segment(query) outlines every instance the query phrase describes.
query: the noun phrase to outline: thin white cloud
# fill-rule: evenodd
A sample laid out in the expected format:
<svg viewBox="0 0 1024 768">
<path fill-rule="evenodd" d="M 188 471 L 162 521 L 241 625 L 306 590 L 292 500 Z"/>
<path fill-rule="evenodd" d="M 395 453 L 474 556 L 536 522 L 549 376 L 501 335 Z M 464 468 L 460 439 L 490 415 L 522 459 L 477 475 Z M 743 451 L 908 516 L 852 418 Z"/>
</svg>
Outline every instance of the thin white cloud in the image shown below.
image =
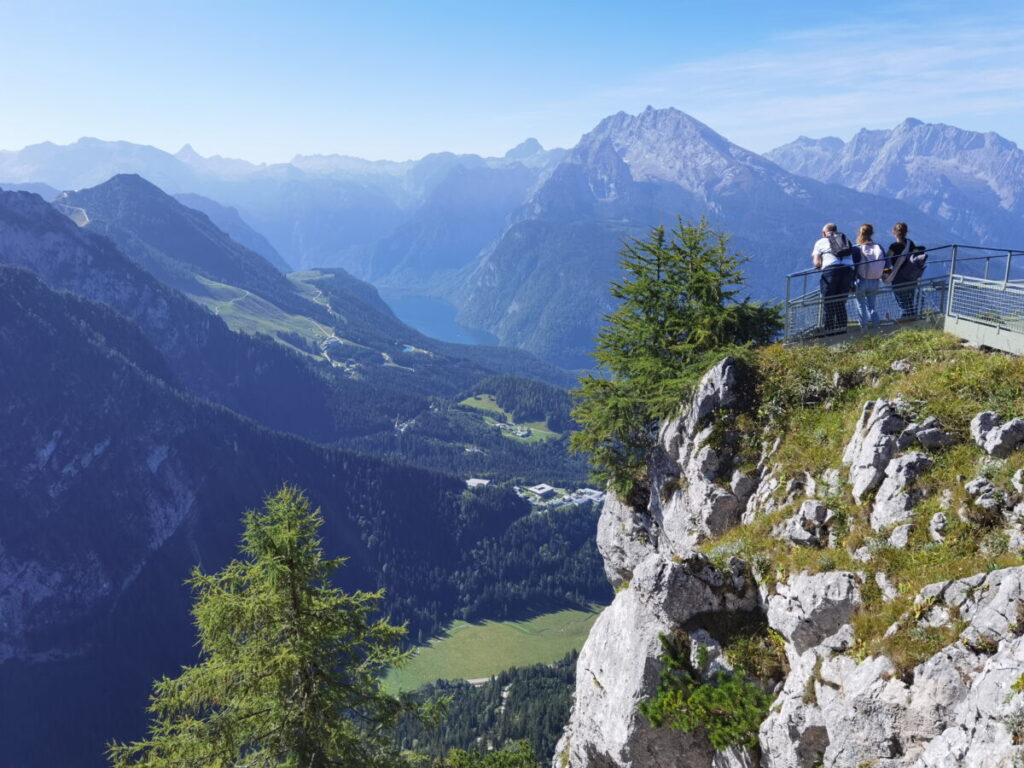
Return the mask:
<svg viewBox="0 0 1024 768">
<path fill-rule="evenodd" d="M 1012 17 L 977 19 L 967 23 L 916 23 L 913 29 L 870 25 L 802 30 L 775 38 L 763 46 L 743 53 L 693 61 L 600 94 L 599 101 L 635 104 L 642 102 L 676 106 L 696 116 L 732 140 L 755 151 L 764 151 L 802 135 L 848 137 L 861 128 L 890 127 L 910 115 L 931 122 L 946 122 L 977 130 L 995 130 L 1015 141 L 1024 137 L 1024 12 Z"/>
</svg>

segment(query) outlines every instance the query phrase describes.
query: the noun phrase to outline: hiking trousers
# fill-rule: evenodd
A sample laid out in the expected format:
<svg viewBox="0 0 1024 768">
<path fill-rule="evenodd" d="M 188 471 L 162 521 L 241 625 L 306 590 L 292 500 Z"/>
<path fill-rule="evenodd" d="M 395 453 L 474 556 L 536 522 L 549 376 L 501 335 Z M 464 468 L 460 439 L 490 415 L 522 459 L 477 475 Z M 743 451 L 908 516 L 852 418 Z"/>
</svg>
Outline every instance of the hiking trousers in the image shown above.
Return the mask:
<svg viewBox="0 0 1024 768">
<path fill-rule="evenodd" d="M 853 284 L 854 273 L 853 266 L 837 263 L 822 269 L 819 290 L 823 300 L 824 328 L 827 333 L 846 333 L 848 321 L 846 303 Z"/>
</svg>

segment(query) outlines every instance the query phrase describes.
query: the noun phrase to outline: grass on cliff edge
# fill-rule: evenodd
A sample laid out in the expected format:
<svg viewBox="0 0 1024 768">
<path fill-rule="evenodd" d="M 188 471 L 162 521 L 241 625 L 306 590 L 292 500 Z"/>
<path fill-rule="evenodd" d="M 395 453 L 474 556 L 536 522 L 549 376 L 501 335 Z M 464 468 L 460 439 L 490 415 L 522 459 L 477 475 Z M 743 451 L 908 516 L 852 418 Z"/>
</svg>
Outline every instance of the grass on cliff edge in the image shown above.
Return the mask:
<svg viewBox="0 0 1024 768">
<path fill-rule="evenodd" d="M 749 561 L 770 584 L 800 570 L 817 572 L 835 569 L 867 572 L 868 578 L 862 589 L 864 604 L 854 621 L 858 656 L 886 653 L 903 673 L 954 639 L 955 631 L 923 631 L 913 627 L 913 597 L 927 584 L 1024 563 L 1020 554 L 1008 551 L 1006 536 L 992 520 L 961 521 L 955 511 L 966 502 L 963 480 L 986 474 L 1000 487 L 1010 488 L 1009 477 L 1024 464 L 1024 450 L 1001 462 L 989 460 L 970 438 L 969 423 L 978 412 L 992 409 L 1007 418 L 1024 414 L 1024 359 L 962 347 L 956 338 L 936 331 L 907 331 L 891 335 L 866 338 L 845 347 L 764 347 L 745 356 L 756 372 L 757 399 L 752 412 L 738 416 L 735 427 L 742 432 L 741 461 L 750 462 L 778 437 L 782 440 L 770 463 L 779 467 L 778 499 L 784 498 L 787 481 L 809 472 L 819 481 L 818 497 L 839 514 L 837 547 L 818 550 L 793 546 L 771 536 L 772 527 L 793 514 L 805 496 L 773 514 L 734 529 L 703 546 L 706 553 L 720 563 L 735 554 Z M 873 532 L 868 522 L 872 497 L 857 505 L 850 494 L 842 454 L 867 400 L 899 397 L 908 401 L 919 419 L 935 415 L 959 442 L 946 450 L 929 452 L 935 464 L 918 482 L 928 495 L 913 511 L 916 528 L 906 550 L 887 547 L 888 531 Z M 946 489 L 952 496 L 948 511 L 949 529 L 944 543 L 931 542 L 926 531 L 931 516 L 940 509 L 940 494 Z M 821 473 L 830 468 L 839 468 L 843 483 L 837 495 L 827 496 L 821 491 Z M 884 602 L 873 576 L 882 571 L 900 592 L 895 600 Z M 854 562 L 850 553 L 866 545 L 875 555 L 868 564 Z M 891 371 L 892 362 L 905 359 L 913 365 L 909 374 Z M 889 638 L 882 637 L 888 627 L 902 617 L 904 629 Z"/>
<path fill-rule="evenodd" d="M 412 691 L 439 679 L 476 679 L 490 677 L 510 668 L 529 666 L 540 663 L 554 663 L 571 651 L 581 649 L 601 609 L 595 606 L 591 611 L 567 610 L 541 615 L 526 621 L 487 622 L 472 624 L 461 621 L 454 622 L 442 636 L 419 648 L 408 664 L 399 669 L 390 670 L 384 680 L 385 687 L 394 692 Z"/>
</svg>

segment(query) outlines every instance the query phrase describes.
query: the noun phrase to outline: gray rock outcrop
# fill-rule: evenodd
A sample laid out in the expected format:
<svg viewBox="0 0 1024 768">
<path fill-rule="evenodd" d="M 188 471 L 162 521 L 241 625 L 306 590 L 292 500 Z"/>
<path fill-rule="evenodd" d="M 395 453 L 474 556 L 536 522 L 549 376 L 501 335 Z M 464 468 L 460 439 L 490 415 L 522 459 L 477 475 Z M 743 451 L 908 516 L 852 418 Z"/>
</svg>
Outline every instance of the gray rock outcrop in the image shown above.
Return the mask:
<svg viewBox="0 0 1024 768">
<path fill-rule="evenodd" d="M 782 523 L 773 531 L 773 535 L 801 546 L 822 547 L 827 543 L 830 528 L 835 516 L 833 511 L 817 500 L 811 499 L 802 503 L 797 513 Z"/>
<path fill-rule="evenodd" d="M 899 437 L 909 423 L 906 413 L 906 405 L 900 401 L 891 401 L 881 399 L 865 403 L 853 436 L 845 449 L 842 462 L 850 467 L 849 478 L 852 493 L 856 501 L 860 502 L 866 494 L 877 489 L 883 482 L 887 466 L 899 449 Z"/>
<path fill-rule="evenodd" d="M 634 569 L 645 558 L 654 551 L 653 535 L 648 527 L 646 516 L 637 513 L 632 506 L 625 503 L 613 492 L 609 491 L 606 495 L 598 522 L 596 543 L 604 562 L 605 573 L 614 590 L 631 580 Z"/>
<path fill-rule="evenodd" d="M 738 524 L 746 501 L 756 490 L 756 479 L 752 477 L 742 480 L 735 478 L 730 437 L 727 431 L 724 439 L 717 440 L 711 418 L 715 413 L 738 405 L 741 401 L 739 364 L 731 358 L 725 358 L 703 377 L 685 412 L 662 426 L 658 436 L 658 444 L 649 463 L 651 486 L 649 510 L 661 537 L 667 539 L 660 546 L 673 552 L 685 552 L 707 537 L 717 535 Z M 732 488 L 734 478 L 737 489 Z"/>
<path fill-rule="evenodd" d="M 977 445 L 990 455 L 1000 458 L 1005 458 L 1024 444 L 1024 419 L 1017 417 L 1003 424 L 1001 418 L 994 412 L 989 411 L 980 413 L 971 421 L 970 428 L 971 434 Z"/>
<path fill-rule="evenodd" d="M 759 597 L 752 579 L 738 561 L 726 572 L 718 571 L 699 554 L 678 562 L 654 553 L 637 566 L 629 589 L 620 592 L 596 622 L 578 659 L 576 700 L 566 732 L 556 749 L 555 766 L 637 766 L 678 765 L 680 755 L 686 755 L 687 765 L 700 766 L 724 765 L 701 733 L 686 734 L 666 728 L 654 729 L 638 711 L 638 704 L 655 693 L 660 675 L 660 635 L 669 635 L 698 616 L 703 618 L 755 610 Z"/>
<path fill-rule="evenodd" d="M 937 460 L 926 452 L 945 450 L 958 439 L 933 418 L 915 422 L 906 402 L 880 399 L 867 403 L 843 457 L 850 491 L 876 533 L 857 540 L 851 556 L 865 570 L 786 573 L 771 561 L 753 570 L 735 556 L 717 569 L 696 547 L 736 525 L 764 525 L 763 517 L 774 516 L 759 532 L 799 547 L 822 548 L 822 553 L 794 553 L 795 563 L 810 555 L 828 561 L 847 521 L 846 489 L 834 472 L 792 472 L 774 455 L 779 443 L 767 440 L 756 470 L 737 473 L 737 441 L 728 411 L 744 401 L 736 363 L 725 359 L 704 378 L 686 412 L 663 426 L 650 465 L 650 503 L 638 510 L 609 494 L 602 512 L 598 540 L 609 579 L 619 589 L 614 601 L 597 621 L 578 660 L 576 697 L 569 723 L 554 756 L 553 768 L 942 768 L 1011 768 L 1024 758 L 1024 658 L 1024 565 L 928 585 L 912 600 L 905 572 L 892 571 L 893 549 L 911 549 L 927 538 L 929 548 L 961 532 L 953 516 L 960 490 L 944 489 L 924 520 L 915 520 L 926 484 L 923 478 Z M 661 671 L 662 637 L 684 638 L 691 663 L 703 653 L 705 674 L 731 669 L 729 644 L 721 633 L 738 622 L 766 622 L 780 642 L 787 662 L 768 714 L 758 730 L 758 749 L 715 752 L 700 728 L 690 734 L 651 726 L 637 709 L 656 692 Z M 985 458 L 977 468 L 983 475 L 964 483 L 964 516 L 993 511 L 1011 550 L 1024 547 L 1024 470 L 1013 475 L 1011 491 L 988 479 L 1003 462 Z M 889 609 L 900 606 L 899 618 L 871 646 L 855 634 L 870 591 Z M 913 667 L 893 650 L 922 637 L 941 638 L 945 645 Z M 1013 427 L 994 438 L 998 423 L 988 422 L 987 431 L 971 430 L 978 444 L 993 457 L 1012 439 Z M 729 539 L 710 550 L 719 564 L 734 542 Z"/>
<path fill-rule="evenodd" d="M 921 491 L 915 487 L 915 482 L 919 476 L 933 465 L 933 461 L 925 454 L 918 452 L 913 452 L 894 459 L 886 467 L 884 479 L 879 488 L 872 509 L 870 517 L 871 527 L 877 531 L 892 525 L 902 523 L 910 519 L 913 508 L 923 495 Z"/>
</svg>

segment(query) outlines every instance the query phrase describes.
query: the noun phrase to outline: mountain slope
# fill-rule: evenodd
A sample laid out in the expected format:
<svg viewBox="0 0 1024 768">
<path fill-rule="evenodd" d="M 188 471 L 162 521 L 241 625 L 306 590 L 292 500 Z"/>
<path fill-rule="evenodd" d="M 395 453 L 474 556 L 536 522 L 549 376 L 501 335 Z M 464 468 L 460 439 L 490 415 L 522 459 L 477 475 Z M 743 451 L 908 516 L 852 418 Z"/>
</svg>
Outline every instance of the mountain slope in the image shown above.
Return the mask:
<svg viewBox="0 0 1024 768">
<path fill-rule="evenodd" d="M 188 207 L 201 212 L 208 216 L 210 221 L 237 243 L 262 256 L 282 273 L 292 272 L 291 268 L 264 236 L 253 229 L 243 219 L 236 209 L 222 205 L 213 200 L 194 193 L 182 193 L 174 196 L 177 200 Z"/>
<path fill-rule="evenodd" d="M 420 395 L 354 379 L 330 366 L 292 352 L 268 338 L 231 332 L 223 321 L 164 284 L 119 252 L 111 241 L 78 226 L 33 194 L 4 192 L 0 194 L 0 262 L 28 268 L 41 277 L 48 286 L 106 304 L 135 323 L 167 362 L 177 382 L 195 396 L 216 402 L 271 427 L 322 441 L 390 428 L 396 416 L 414 414 L 427 405 Z"/>
<path fill-rule="evenodd" d="M 297 296 L 291 283 L 263 256 L 240 245 L 215 226 L 207 215 L 184 205 L 138 175 L 120 174 L 95 187 L 61 195 L 54 204 L 60 209 L 84 215 L 85 226 L 111 239 L 129 256 L 165 283 L 189 295 L 198 296 L 211 295 L 211 291 L 199 278 L 253 292 L 289 313 L 309 315 L 322 322 L 331 322 L 322 308 Z"/>
<path fill-rule="evenodd" d="M 61 192 L 55 188 L 43 183 L 31 182 L 16 182 L 12 183 L 0 182 L 0 189 L 5 189 L 9 191 L 23 191 L 38 194 L 46 200 L 51 201 L 55 199 Z"/>
<path fill-rule="evenodd" d="M 456 295 L 461 298 L 460 323 L 493 332 L 503 344 L 522 347 L 564 365 L 588 365 L 593 336 L 602 315 L 610 309 L 606 286 L 618 276 L 617 253 L 625 237 L 645 236 L 650 226 L 673 226 L 677 215 L 689 220 L 705 215 L 714 226 L 733 234 L 732 247 L 752 257 L 746 266 L 748 290 L 756 297 L 771 298 L 783 295 L 785 273 L 809 267 L 809 250 L 825 221 L 835 220 L 849 232 L 866 220 L 882 227 L 898 218 L 913 219 L 915 236 L 923 242 L 950 242 L 951 234 L 941 221 L 921 215 L 908 205 L 799 177 L 736 145 L 677 109 L 648 109 L 636 117 L 622 113 L 607 118 L 585 136 L 517 214 L 497 245 L 484 255 Z"/>
<path fill-rule="evenodd" d="M 367 277 L 380 285 L 422 293 L 425 289 L 424 283 L 436 283 L 451 280 L 451 274 L 470 263 L 488 245 L 500 236 L 505 227 L 506 217 L 523 202 L 528 191 L 537 181 L 537 172 L 517 163 L 507 168 L 455 168 L 429 194 L 412 218 L 375 246 Z"/>
<path fill-rule="evenodd" d="M 529 508 L 510 491 L 497 489 L 468 497 L 460 480 L 374 458 L 327 448 L 263 428 L 223 408 L 196 399 L 160 380 L 162 359 L 134 324 L 104 306 L 52 291 L 28 271 L 0 265 L 0 400 L 6 404 L 0 417 L 0 508 L 19 513 L 0 516 L 0 704 L 5 715 L 4 757 L 11 765 L 100 764 L 105 740 L 140 736 L 148 683 L 194 657 L 185 578 L 195 562 L 212 571 L 235 553 L 241 513 L 284 481 L 302 486 L 326 512 L 325 538 L 330 552 L 351 557 L 340 578 L 347 588 L 388 588 L 390 610 L 427 635 L 467 601 L 453 577 L 464 556 L 483 537 L 498 536 Z"/>
<path fill-rule="evenodd" d="M 769 152 L 767 157 L 793 173 L 904 201 L 946 222 L 962 242 L 1017 248 L 1024 244 L 1024 151 L 998 134 L 973 132 L 942 124 L 928 124 L 909 118 L 890 130 L 861 130 L 847 144 L 834 138 L 816 140 L 804 137 Z"/>
</svg>

